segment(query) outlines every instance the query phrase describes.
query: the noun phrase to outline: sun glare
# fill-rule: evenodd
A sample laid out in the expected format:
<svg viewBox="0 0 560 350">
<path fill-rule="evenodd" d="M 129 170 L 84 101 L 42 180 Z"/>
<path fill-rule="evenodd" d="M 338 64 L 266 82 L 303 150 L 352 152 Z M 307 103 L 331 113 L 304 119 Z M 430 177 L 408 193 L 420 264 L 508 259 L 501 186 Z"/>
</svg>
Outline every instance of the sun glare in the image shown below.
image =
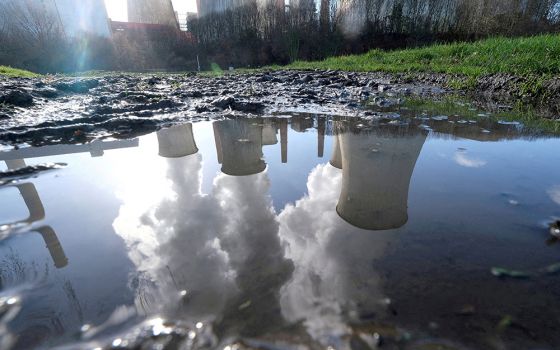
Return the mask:
<svg viewBox="0 0 560 350">
<path fill-rule="evenodd" d="M 128 18 L 127 13 L 127 0 L 104 0 L 105 2 L 109 18 L 114 21 L 127 21 Z M 196 0 L 172 0 L 175 9 L 178 13 L 183 14 L 189 12 L 196 12 Z"/>
</svg>

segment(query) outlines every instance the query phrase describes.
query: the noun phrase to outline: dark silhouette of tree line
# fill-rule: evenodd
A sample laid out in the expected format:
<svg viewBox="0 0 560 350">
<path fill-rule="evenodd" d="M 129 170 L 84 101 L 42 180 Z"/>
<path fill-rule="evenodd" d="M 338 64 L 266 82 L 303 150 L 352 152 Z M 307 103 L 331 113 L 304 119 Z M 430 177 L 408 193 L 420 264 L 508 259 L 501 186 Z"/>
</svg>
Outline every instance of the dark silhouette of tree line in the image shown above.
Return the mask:
<svg viewBox="0 0 560 350">
<path fill-rule="evenodd" d="M 288 63 L 297 59 L 312 60 L 334 55 L 363 52 L 373 48 L 394 49 L 421 45 L 436 42 L 446 42 L 460 40 L 473 40 L 495 35 L 512 36 L 531 35 L 560 30 L 560 0 L 318 0 L 293 0 L 284 7 L 278 6 L 278 1 L 262 0 L 245 0 L 242 5 L 204 16 L 191 22 L 188 26 L 199 42 L 199 53 L 205 56 L 205 60 L 238 67 Z"/>
<path fill-rule="evenodd" d="M 559 31 L 560 27 L 560 0 L 286 0 L 285 7 L 280 0 L 237 0 L 234 6 L 193 19 L 188 24 L 189 33 L 178 33 L 178 28 L 172 28 L 168 31 L 151 31 L 138 36 L 114 31 L 111 39 L 85 33 L 70 37 L 66 35 L 58 20 L 51 14 L 42 12 L 25 2 L 9 0 L 0 0 L 0 64 L 42 72 L 64 72 L 95 69 L 118 70 L 147 70 L 151 69 L 196 70 L 199 64 L 205 69 L 216 63 L 222 67 L 254 67 L 272 64 L 286 64 L 298 59 L 313 60 L 336 55 L 364 52 L 372 48 L 392 49 L 418 46 L 435 42 L 447 42 L 461 40 L 474 40 L 490 36 L 520 36 Z"/>
</svg>

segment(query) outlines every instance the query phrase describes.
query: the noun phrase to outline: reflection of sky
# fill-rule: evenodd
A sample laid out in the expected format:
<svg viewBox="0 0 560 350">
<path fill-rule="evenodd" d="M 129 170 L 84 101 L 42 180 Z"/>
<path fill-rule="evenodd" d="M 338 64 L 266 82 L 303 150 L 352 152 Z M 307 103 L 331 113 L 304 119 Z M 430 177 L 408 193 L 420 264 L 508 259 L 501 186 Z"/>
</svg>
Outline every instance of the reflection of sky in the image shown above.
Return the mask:
<svg viewBox="0 0 560 350">
<path fill-rule="evenodd" d="M 305 133 L 290 132 L 288 143 L 288 167 L 280 162 L 281 158 L 280 145 L 268 146 L 263 147 L 264 156 L 268 164 L 270 181 L 273 185 L 270 190 L 271 195 L 273 199 L 275 210 L 280 211 L 287 203 L 292 203 L 301 198 L 301 195 L 307 191 L 306 184 L 310 169 L 319 164 L 328 162 L 333 141 L 332 137 L 325 137 L 324 158 L 317 158 L 317 130 L 309 130 Z"/>
<path fill-rule="evenodd" d="M 552 187 L 546 192 L 548 193 L 550 197 L 555 203 L 560 205 L 560 185 L 556 185 Z"/>
<path fill-rule="evenodd" d="M 486 161 L 478 158 L 473 157 L 468 154 L 466 150 L 459 150 L 455 153 L 454 158 L 455 162 L 459 165 L 464 167 L 471 168 L 479 168 L 484 166 L 488 163 Z"/>
<path fill-rule="evenodd" d="M 91 158 L 89 154 L 48 157 L 32 160 L 31 164 L 48 161 L 69 163 L 69 168 L 42 175 L 33 180 L 47 211 L 45 223 L 55 228 L 69 260 L 68 267 L 52 272 L 51 287 L 40 291 L 51 296 L 37 303 L 57 305 L 53 310 L 67 315 L 67 330 L 79 328 L 79 321 L 59 281 L 71 282 L 83 311 L 84 322 L 101 323 L 118 305 L 142 302 L 162 302 L 147 295 L 171 296 L 166 307 L 173 309 L 183 288 L 192 293 L 193 303 L 185 307 L 193 317 L 221 316 L 234 324 L 233 314 L 250 299 L 254 305 L 276 304 L 282 314 L 265 314 L 271 319 L 303 320 L 306 327 L 321 342 L 327 333 L 346 332 L 347 311 L 357 307 L 378 310 L 378 300 L 384 297 L 377 261 L 387 253 L 387 246 L 416 243 L 437 233 L 454 238 L 463 245 L 454 258 L 466 266 L 504 265 L 525 260 L 538 267 L 555 259 L 553 249 L 530 254 L 542 246 L 542 236 L 523 230 L 557 213 L 558 186 L 559 140 L 490 142 L 427 139 L 411 179 L 409 202 L 409 222 L 399 230 L 384 233 L 359 230 L 341 220 L 334 210 L 340 193 L 341 171 L 325 164 L 330 156 L 332 137 L 326 137 L 325 158 L 316 159 L 316 133 L 301 134 L 290 131 L 288 164 L 280 163 L 280 143 L 263 149 L 268 166 L 266 172 L 245 178 L 230 177 L 219 173 L 211 123 L 195 123 L 193 129 L 200 153 L 177 161 L 157 157 L 157 142 L 154 135 L 142 138 L 138 149 L 108 151 L 102 158 Z M 0 256 L 4 259 L 12 248 L 28 263 L 53 264 L 39 235 L 21 235 L 0 244 Z M 25 208 L 15 203 L 20 198 L 8 189 L 0 189 L 0 206 L 12 208 L 0 213 L 0 223 L 25 216 Z M 473 171 L 457 165 L 455 157 L 459 148 L 465 148 L 469 154 L 487 164 Z M 133 294 L 128 284 L 135 277 L 147 279 L 143 295 Z M 441 242 L 430 249 L 430 260 L 447 254 Z M 263 286 L 269 286 L 272 294 L 259 301 Z M 519 206 L 507 205 L 510 197 L 520 202 Z M 509 244 L 491 245 L 498 239 L 506 239 Z M 251 315 L 256 311 L 249 306 L 247 313 Z"/>
</svg>

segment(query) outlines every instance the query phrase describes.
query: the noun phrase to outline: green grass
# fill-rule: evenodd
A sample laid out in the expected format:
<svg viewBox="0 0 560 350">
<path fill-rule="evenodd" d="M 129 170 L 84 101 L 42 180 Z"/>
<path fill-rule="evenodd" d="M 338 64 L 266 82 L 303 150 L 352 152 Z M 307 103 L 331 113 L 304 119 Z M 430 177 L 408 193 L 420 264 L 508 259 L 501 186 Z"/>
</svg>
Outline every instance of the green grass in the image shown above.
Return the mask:
<svg viewBox="0 0 560 350">
<path fill-rule="evenodd" d="M 0 76 L 13 77 L 21 77 L 30 78 L 40 76 L 37 74 L 29 71 L 23 70 L 18 69 L 7 66 L 0 66 Z"/>
<path fill-rule="evenodd" d="M 372 50 L 365 54 L 326 58 L 322 61 L 313 62 L 297 61 L 287 67 L 295 69 L 326 69 L 352 71 L 375 71 L 395 73 L 408 72 L 425 72 L 459 74 L 471 77 L 494 73 L 509 73 L 519 75 L 560 75 L 560 35 L 541 35 L 527 38 L 509 38 L 497 37 L 470 43 L 464 43 L 442 44 L 413 49 L 390 51 Z"/>
</svg>

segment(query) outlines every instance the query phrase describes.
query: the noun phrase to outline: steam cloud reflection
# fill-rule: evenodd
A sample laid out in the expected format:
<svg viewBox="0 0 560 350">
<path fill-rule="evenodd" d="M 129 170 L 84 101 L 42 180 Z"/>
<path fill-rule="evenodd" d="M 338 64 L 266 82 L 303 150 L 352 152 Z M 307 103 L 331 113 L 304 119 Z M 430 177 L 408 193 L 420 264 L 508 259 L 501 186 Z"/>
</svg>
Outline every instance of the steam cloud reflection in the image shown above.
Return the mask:
<svg viewBox="0 0 560 350">
<path fill-rule="evenodd" d="M 447 326 L 435 306 L 425 315 L 414 299 L 423 293 L 427 305 L 450 299 L 442 308 L 449 310 L 457 306 L 440 287 L 452 284 L 460 292 L 467 286 L 460 273 L 500 257 L 482 253 L 500 250 L 509 257 L 511 248 L 493 247 L 486 230 L 493 217 L 517 211 L 516 220 L 534 221 L 535 213 L 550 218 L 558 203 L 557 180 L 545 177 L 555 172 L 532 141 L 520 143 L 525 152 L 514 155 L 547 169 L 527 186 L 528 180 L 513 179 L 507 162 L 515 158 L 502 153 L 494 155 L 492 143 L 525 137 L 519 130 L 508 127 L 454 123 L 423 118 L 400 121 L 371 118 L 357 122 L 352 119 L 300 114 L 289 117 L 231 119 L 173 126 L 135 141 L 105 141 L 84 145 L 26 147 L 0 153 L 0 159 L 12 167 L 25 166 L 24 158 L 53 157 L 53 161 L 67 161 L 69 168 L 53 174 L 3 183 L 14 191 L 1 204 L 19 201 L 2 220 L 19 227 L 13 233 L 32 232 L 3 240 L 3 258 L 11 271 L 0 270 L 1 286 L 10 288 L 39 270 L 31 265 L 43 259 L 51 277 L 44 277 L 49 285 L 36 287 L 33 292 L 9 290 L 23 302 L 17 317 L 9 322 L 9 332 L 24 335 L 16 345 L 29 347 L 74 336 L 86 322 L 89 327 L 81 340 L 110 345 L 116 339 L 126 343 L 126 333 L 156 318 L 161 327 L 199 330 L 211 338 L 211 347 L 230 344 L 239 339 L 251 346 L 270 346 L 269 341 L 348 349 L 350 339 L 370 339 L 377 330 L 391 348 L 403 333 L 386 337 L 379 327 L 406 327 L 422 318 L 439 323 L 442 333 Z M 488 196 L 488 173 L 494 175 L 498 164 L 503 171 L 497 176 L 513 184 L 511 194 L 525 203 L 537 203 L 540 197 L 539 210 L 526 211 L 527 206 L 503 206 L 503 196 Z M 482 301 L 477 310 L 503 297 L 490 275 L 484 291 L 472 295 Z M 493 164 L 482 171 L 457 166 L 456 154 Z M 488 221 L 456 225 L 470 205 L 477 208 L 469 215 L 488 215 Z M 476 234 L 476 244 L 462 239 L 459 246 L 438 238 Z M 507 300 L 529 300 L 532 290 L 516 290 Z M 456 180 L 460 175 L 477 176 L 477 188 Z M 543 250 L 536 265 L 555 259 L 551 250 Z M 452 254 L 458 264 L 446 265 L 447 257 L 439 253 Z M 530 251 L 519 243 L 516 251 L 529 257 Z M 36 233 L 41 233 L 48 249 L 38 245 Z M 542 311 L 536 305 L 534 319 L 538 321 Z M 542 283 L 554 282 L 553 276 L 546 275 Z M 535 163 L 526 157 L 535 151 Z M 94 159 L 86 155 L 70 155 L 88 151 Z M 23 274 L 16 267 L 27 264 Z M 438 243 L 423 244 L 432 237 Z M 474 250 L 485 256 L 471 257 Z M 510 304 L 495 309 L 508 311 Z M 443 168 L 446 178 L 436 176 Z M 505 226 L 515 231 L 515 222 Z M 537 322 L 531 331 L 543 328 Z M 469 153 L 462 147 L 469 141 Z"/>
<path fill-rule="evenodd" d="M 201 320 L 209 321 L 226 334 L 252 336 L 280 328 L 284 323 L 303 320 L 307 332 L 322 345 L 334 345 L 333 340 L 348 334 L 348 321 L 357 318 L 357 304 L 362 312 L 376 312 L 384 308 L 381 280 L 372 263 L 383 255 L 388 244 L 396 238 L 393 231 L 367 232 L 401 227 L 406 221 L 408 189 L 414 166 L 427 135 L 418 129 L 388 128 L 380 131 L 362 132 L 350 125 L 306 118 L 294 118 L 291 122 L 292 131 L 302 132 L 318 126 L 318 155 L 323 153 L 325 132 L 335 130 L 335 141 L 331 164 L 339 164 L 343 171 L 325 163 L 312 170 L 307 183 L 309 194 L 277 213 L 268 194 L 270 183 L 262 150 L 263 146 L 277 144 L 280 131 L 282 158 L 288 158 L 281 144 L 287 144 L 287 138 L 281 133 L 287 124 L 283 119 L 255 120 L 226 120 L 212 123 L 218 162 L 222 164 L 221 173 L 214 178 L 211 192 L 203 195 L 201 188 L 203 155 L 198 153 L 191 126 L 182 126 L 158 132 L 159 154 L 169 158 L 167 176 L 173 194 L 145 212 L 117 219 L 114 226 L 127 242 L 130 257 L 138 267 L 139 275 L 147 281 L 137 292 L 137 303 L 145 313 L 163 313 L 176 318 L 178 313 L 194 322 Z M 122 223 L 136 222 L 137 234 L 125 234 L 131 227 Z M 146 309 L 146 305 L 161 303 L 166 300 L 164 308 Z M 187 291 L 186 300 L 179 294 L 182 289 Z M 372 157 L 373 146 L 379 148 Z"/>
</svg>

